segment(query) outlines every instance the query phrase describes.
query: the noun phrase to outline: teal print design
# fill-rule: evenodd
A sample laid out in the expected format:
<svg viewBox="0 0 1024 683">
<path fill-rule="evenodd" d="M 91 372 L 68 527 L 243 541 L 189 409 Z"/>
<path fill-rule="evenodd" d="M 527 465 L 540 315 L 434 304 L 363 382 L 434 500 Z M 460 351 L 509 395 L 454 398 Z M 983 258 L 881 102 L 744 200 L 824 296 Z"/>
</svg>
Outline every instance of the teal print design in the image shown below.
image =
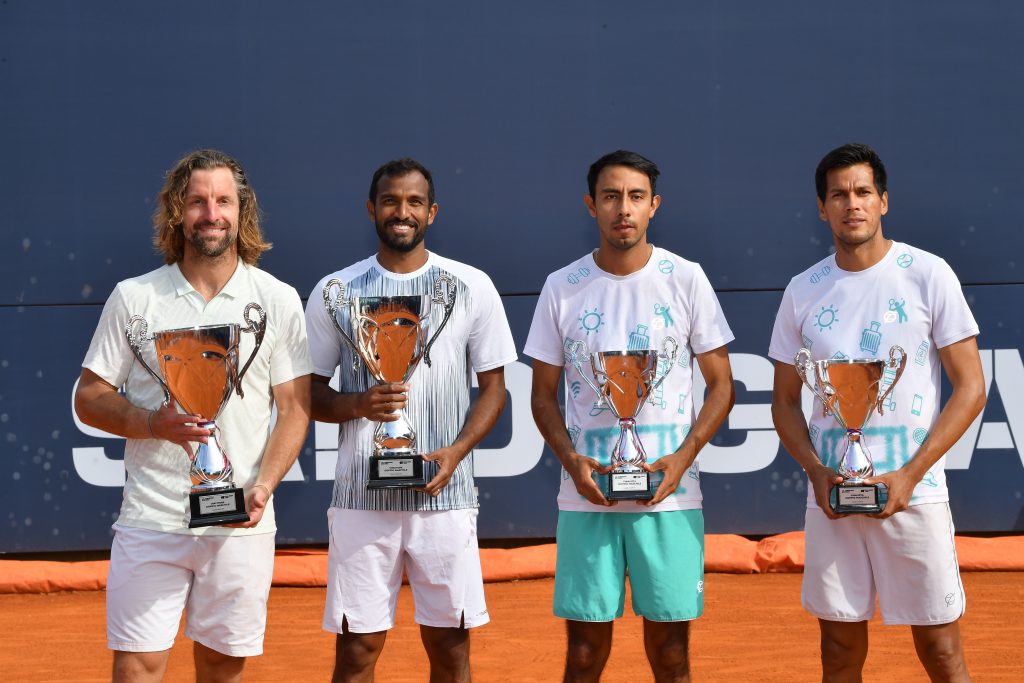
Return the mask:
<svg viewBox="0 0 1024 683">
<path fill-rule="evenodd" d="M 649 399 L 652 405 L 663 410 L 667 408 L 667 403 L 664 398 L 664 393 L 665 389 L 663 381 L 654 392 Z M 664 358 L 659 357 L 655 375 L 656 379 L 661 377 L 668 371 L 668 360 Z"/>
<path fill-rule="evenodd" d="M 816 284 L 827 277 L 831 272 L 833 268 L 829 265 L 825 265 L 821 270 L 815 272 L 810 276 L 809 280 L 812 284 Z"/>
<path fill-rule="evenodd" d="M 831 329 L 832 325 L 838 322 L 838 309 L 834 307 L 831 303 L 828 307 L 822 307 L 820 312 L 815 317 L 814 325 L 820 330 L 824 331 Z"/>
<path fill-rule="evenodd" d="M 928 437 L 928 431 L 923 428 L 916 428 L 913 433 L 913 439 L 920 447 Z"/>
<path fill-rule="evenodd" d="M 576 271 L 568 274 L 567 280 L 570 284 L 575 285 L 590 275 L 591 271 L 585 267 L 581 267 Z"/>
<path fill-rule="evenodd" d="M 920 416 L 922 413 L 923 400 L 923 396 L 919 394 L 915 394 L 913 398 L 912 403 L 911 413 L 916 416 Z"/>
<path fill-rule="evenodd" d="M 869 427 L 863 430 L 863 441 L 871 455 L 877 473 L 894 471 L 907 462 L 911 456 L 907 426 L 887 426 L 885 427 Z M 846 443 L 846 431 L 840 427 L 823 430 L 822 443 L 819 455 L 825 465 L 834 469 L 838 466 L 841 455 Z"/>
<path fill-rule="evenodd" d="M 809 350 L 813 347 L 813 342 L 806 334 L 802 334 L 802 340 L 804 347 Z"/>
<path fill-rule="evenodd" d="M 908 253 L 902 253 L 896 259 L 897 263 L 900 267 L 905 269 L 910 267 L 913 263 L 914 259 L 912 255 Z"/>
<path fill-rule="evenodd" d="M 570 391 L 574 399 L 579 397 L 581 389 L 581 383 L 578 379 L 570 384 Z"/>
<path fill-rule="evenodd" d="M 586 331 L 587 337 L 592 332 L 596 332 L 604 323 L 603 314 L 596 308 L 591 311 L 585 309 L 583 313 L 578 319 L 580 323 L 580 330 Z"/>
<path fill-rule="evenodd" d="M 686 437 L 680 435 L 684 428 L 688 429 L 689 425 L 680 426 L 673 423 L 648 425 L 637 425 L 636 431 L 648 454 L 649 462 L 653 462 L 665 455 L 673 453 Z M 612 450 L 620 435 L 620 428 L 616 425 L 609 427 L 604 427 L 584 431 L 582 435 L 582 446 L 581 453 L 593 458 L 603 465 L 610 464 Z M 681 483 L 675 493 L 685 493 L 687 489 Z M 652 484 L 656 477 L 652 474 Z"/>
<path fill-rule="evenodd" d="M 850 360 L 850 356 L 839 350 L 837 350 L 830 358 L 830 360 Z"/>
<path fill-rule="evenodd" d="M 595 401 L 592 406 L 589 412 L 589 416 L 595 417 L 611 409 L 605 401 L 599 402 Z"/>
<path fill-rule="evenodd" d="M 571 350 L 573 346 L 577 340 L 576 340 L 571 337 L 567 337 L 563 343 L 563 352 L 564 360 L 567 365 L 571 364 L 572 355 Z"/>
<path fill-rule="evenodd" d="M 674 324 L 673 320 L 670 314 L 670 309 L 668 305 L 656 304 L 654 306 L 654 311 L 656 315 L 660 315 L 662 318 L 666 327 L 673 326 Z"/>
<path fill-rule="evenodd" d="M 678 353 L 677 364 L 680 368 L 687 369 L 689 366 L 690 360 L 690 356 L 689 349 L 685 347 L 679 349 Z"/>
<path fill-rule="evenodd" d="M 880 329 L 881 323 L 877 321 L 871 321 L 870 327 L 863 329 L 860 344 L 860 350 L 876 355 L 880 345 L 881 339 L 881 334 Z"/>
<path fill-rule="evenodd" d="M 572 425 L 568 430 L 571 442 L 575 448 L 577 445 L 579 437 L 581 432 L 581 428 L 577 425 Z"/>
<path fill-rule="evenodd" d="M 880 395 L 885 393 L 895 380 L 897 372 L 895 368 L 885 367 L 881 376 L 878 390 Z M 887 411 L 894 412 L 896 409 L 896 404 L 894 398 L 893 392 L 887 397 L 886 402 L 882 404 Z"/>
<path fill-rule="evenodd" d="M 813 446 L 817 447 L 817 442 L 821 432 L 820 428 L 816 425 L 811 425 L 809 429 L 809 438 Z"/>
<path fill-rule="evenodd" d="M 678 414 L 686 415 L 688 412 L 685 407 L 686 398 L 688 394 L 685 392 L 679 394 L 679 399 L 677 411 Z"/>
<path fill-rule="evenodd" d="M 927 472 L 925 476 L 921 480 L 920 484 L 933 488 L 937 488 L 939 485 L 937 480 L 932 472 Z"/>
<path fill-rule="evenodd" d="M 680 441 L 680 446 L 684 440 L 685 441 L 691 430 L 691 424 L 685 424 L 680 427 L 680 434 L 681 432 Z"/>
<path fill-rule="evenodd" d="M 650 338 L 648 334 L 648 325 L 637 324 L 636 329 L 629 334 L 627 345 L 627 350 L 648 350 L 651 348 L 650 343 Z"/>
<path fill-rule="evenodd" d="M 695 460 L 687 472 L 687 476 L 694 480 L 699 481 L 700 474 L 699 471 L 699 460 Z"/>
<path fill-rule="evenodd" d="M 928 352 L 930 348 L 930 342 L 924 339 L 920 344 L 916 352 L 914 362 L 920 366 L 924 366 L 926 363 Z"/>
<path fill-rule="evenodd" d="M 889 312 L 896 312 L 896 321 L 901 324 L 908 321 L 908 317 L 904 309 L 905 303 L 905 299 L 901 299 L 898 301 L 894 298 L 889 299 Z"/>
<path fill-rule="evenodd" d="M 675 265 L 673 262 L 667 259 L 662 259 L 658 264 L 658 269 L 662 274 L 669 275 L 674 271 Z"/>
</svg>

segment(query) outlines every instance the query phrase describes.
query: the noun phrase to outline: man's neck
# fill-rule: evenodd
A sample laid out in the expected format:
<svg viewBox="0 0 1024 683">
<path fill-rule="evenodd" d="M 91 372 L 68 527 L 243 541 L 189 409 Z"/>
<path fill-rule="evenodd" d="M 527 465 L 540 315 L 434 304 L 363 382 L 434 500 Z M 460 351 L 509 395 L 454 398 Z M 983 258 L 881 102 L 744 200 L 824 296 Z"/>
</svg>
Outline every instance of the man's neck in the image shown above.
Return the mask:
<svg viewBox="0 0 1024 683">
<path fill-rule="evenodd" d="M 875 265 L 884 259 L 892 244 L 892 240 L 882 238 L 858 245 L 846 245 L 837 240 L 835 257 L 838 267 L 847 272 L 857 272 L 865 270 Z"/>
<path fill-rule="evenodd" d="M 653 252 L 653 246 L 646 242 L 641 242 L 626 250 L 622 250 L 602 244 L 593 256 L 597 266 L 607 273 L 618 276 L 625 276 L 639 271 L 644 268 L 649 261 Z"/>
<path fill-rule="evenodd" d="M 421 242 L 416 248 L 408 252 L 403 252 L 391 249 L 382 244 L 379 248 L 377 258 L 379 264 L 387 271 L 398 274 L 407 274 L 417 271 L 427 263 L 430 254 Z"/>
<path fill-rule="evenodd" d="M 194 289 L 208 302 L 218 295 L 234 274 L 239 264 L 238 252 L 232 251 L 226 252 L 222 256 L 211 258 L 198 255 L 187 249 L 179 265 L 182 274 Z"/>
</svg>

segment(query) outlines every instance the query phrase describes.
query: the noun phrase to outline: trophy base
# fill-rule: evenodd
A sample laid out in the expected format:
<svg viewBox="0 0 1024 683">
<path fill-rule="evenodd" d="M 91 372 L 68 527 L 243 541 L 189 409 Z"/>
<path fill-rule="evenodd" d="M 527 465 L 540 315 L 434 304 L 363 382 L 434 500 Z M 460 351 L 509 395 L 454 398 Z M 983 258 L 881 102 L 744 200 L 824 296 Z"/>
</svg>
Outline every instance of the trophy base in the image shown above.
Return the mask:
<svg viewBox="0 0 1024 683">
<path fill-rule="evenodd" d="M 653 496 L 653 492 L 650 473 L 644 470 L 614 470 L 605 477 L 604 496 L 609 500 L 650 500 Z"/>
<path fill-rule="evenodd" d="M 886 507 L 881 495 L 885 487 L 881 484 L 868 485 L 861 483 L 853 483 L 845 482 L 833 487 L 834 495 L 830 496 L 830 508 L 837 514 L 878 514 Z"/>
<path fill-rule="evenodd" d="M 397 451 L 399 452 L 369 456 L 370 471 L 366 489 L 411 488 L 423 488 L 428 482 L 424 466 L 425 462 L 419 454 L 412 451 Z"/>
<path fill-rule="evenodd" d="M 217 489 L 198 491 L 194 491 L 189 494 L 189 502 L 191 515 L 188 524 L 188 528 L 193 528 L 238 523 L 249 521 L 249 516 L 246 510 L 243 489 L 234 487 L 224 487 Z"/>
</svg>

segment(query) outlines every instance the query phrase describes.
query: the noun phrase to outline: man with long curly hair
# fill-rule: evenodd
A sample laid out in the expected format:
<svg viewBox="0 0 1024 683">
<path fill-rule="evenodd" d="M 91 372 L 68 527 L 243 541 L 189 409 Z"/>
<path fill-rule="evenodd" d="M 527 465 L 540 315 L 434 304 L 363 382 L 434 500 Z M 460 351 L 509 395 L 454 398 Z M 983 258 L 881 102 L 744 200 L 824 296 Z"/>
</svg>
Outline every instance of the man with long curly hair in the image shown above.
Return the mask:
<svg viewBox="0 0 1024 683">
<path fill-rule="evenodd" d="M 115 651 L 113 681 L 161 681 L 183 610 L 187 613 L 185 633 L 192 640 L 198 681 L 240 681 L 246 657 L 261 654 L 273 562 L 275 523 L 271 495 L 297 456 L 308 427 L 310 364 L 302 305 L 295 290 L 255 267 L 260 254 L 272 246 L 263 239 L 256 197 L 239 163 L 216 150 L 200 150 L 186 156 L 168 174 L 154 216 L 154 243 L 166 264 L 147 274 L 120 282 L 106 303 L 87 354 L 75 398 L 75 408 L 82 422 L 127 439 L 125 454 L 126 481 L 122 506 L 114 528 L 107 596 L 107 645 Z M 124 333 L 131 315 L 143 315 L 150 329 L 161 330 L 241 322 L 248 303 L 257 302 L 268 315 L 264 340 L 243 379 L 244 400 L 231 399 L 217 417 L 217 440 L 231 458 L 235 483 L 243 488 L 249 521 L 229 526 L 187 527 L 189 466 L 196 443 L 206 443 L 212 432 L 199 424 L 211 418 L 181 411 L 173 400 L 164 406 L 162 388 L 135 360 Z M 248 358 L 255 344 L 250 335 L 241 335 L 239 357 Z M 152 368 L 158 367 L 152 343 L 142 350 Z M 277 419 L 271 430 L 271 406 L 277 406 Z"/>
</svg>

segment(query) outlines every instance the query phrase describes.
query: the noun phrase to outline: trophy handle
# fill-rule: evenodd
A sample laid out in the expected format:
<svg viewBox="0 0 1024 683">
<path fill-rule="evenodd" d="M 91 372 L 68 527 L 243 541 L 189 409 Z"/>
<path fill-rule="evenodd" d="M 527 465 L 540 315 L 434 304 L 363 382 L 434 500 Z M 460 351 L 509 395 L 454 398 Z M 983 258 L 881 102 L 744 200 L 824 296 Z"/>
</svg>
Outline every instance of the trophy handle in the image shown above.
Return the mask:
<svg viewBox="0 0 1024 683">
<path fill-rule="evenodd" d="M 798 375 L 804 384 L 811 392 L 817 398 L 822 402 L 824 415 L 830 414 L 833 391 L 831 385 L 823 384 L 819 365 L 812 360 L 811 352 L 805 348 L 801 348 L 795 356 L 794 363 Z"/>
<path fill-rule="evenodd" d="M 325 284 L 322 293 L 324 304 L 332 321 L 344 340 L 352 350 L 353 355 L 352 370 L 358 370 L 360 365 L 360 358 L 357 344 L 338 322 L 336 314 L 340 309 L 352 307 L 352 301 L 348 298 L 346 286 L 340 279 L 332 279 Z M 339 291 L 336 296 L 331 293 L 336 285 Z"/>
<path fill-rule="evenodd" d="M 893 390 L 903 373 L 906 364 L 907 356 L 903 348 L 897 345 L 890 347 L 888 368 L 896 368 L 896 372 L 895 376 L 884 393 L 877 399 L 877 408 L 879 415 L 884 415 L 883 409 L 883 405 Z"/>
<path fill-rule="evenodd" d="M 456 287 L 451 277 L 445 274 L 441 274 L 435 279 L 431 301 L 442 305 L 444 309 L 444 316 L 439 326 L 427 343 L 424 349 L 423 360 L 427 366 L 431 367 L 430 350 L 439 335 L 446 325 L 453 311 L 456 299 Z"/>
<path fill-rule="evenodd" d="M 571 342 L 568 351 L 568 362 L 575 367 L 583 379 L 598 396 L 598 405 L 604 405 L 605 401 L 604 393 L 583 369 L 581 358 L 588 357 L 589 355 L 585 341 L 581 340 L 575 340 Z"/>
<path fill-rule="evenodd" d="M 153 336 L 148 336 L 148 323 L 142 315 L 132 315 L 125 327 L 125 333 L 130 347 L 136 358 L 145 370 L 154 378 L 161 388 L 164 394 L 163 406 L 170 405 L 170 392 L 166 383 L 145 361 L 141 352 L 142 344 L 154 340 Z"/>
<path fill-rule="evenodd" d="M 266 330 L 266 314 L 260 305 L 252 301 L 244 308 L 243 317 L 248 326 L 240 330 L 243 333 L 254 333 L 254 348 L 250 356 L 240 371 L 232 378 L 235 389 L 240 398 L 244 398 L 242 386 L 242 379 L 248 369 L 255 358 L 264 338 Z M 254 310 L 257 314 L 257 319 L 252 319 L 249 314 Z"/>
<path fill-rule="evenodd" d="M 678 343 L 673 337 L 667 336 L 662 343 L 662 349 L 658 356 L 659 360 L 663 359 L 667 360 L 667 368 L 664 374 L 660 378 L 656 377 L 654 383 L 650 389 L 647 401 L 654 406 L 654 393 L 657 389 L 664 381 L 672 370 L 678 353 Z M 655 367 L 655 374 L 657 371 L 657 367 Z"/>
</svg>

